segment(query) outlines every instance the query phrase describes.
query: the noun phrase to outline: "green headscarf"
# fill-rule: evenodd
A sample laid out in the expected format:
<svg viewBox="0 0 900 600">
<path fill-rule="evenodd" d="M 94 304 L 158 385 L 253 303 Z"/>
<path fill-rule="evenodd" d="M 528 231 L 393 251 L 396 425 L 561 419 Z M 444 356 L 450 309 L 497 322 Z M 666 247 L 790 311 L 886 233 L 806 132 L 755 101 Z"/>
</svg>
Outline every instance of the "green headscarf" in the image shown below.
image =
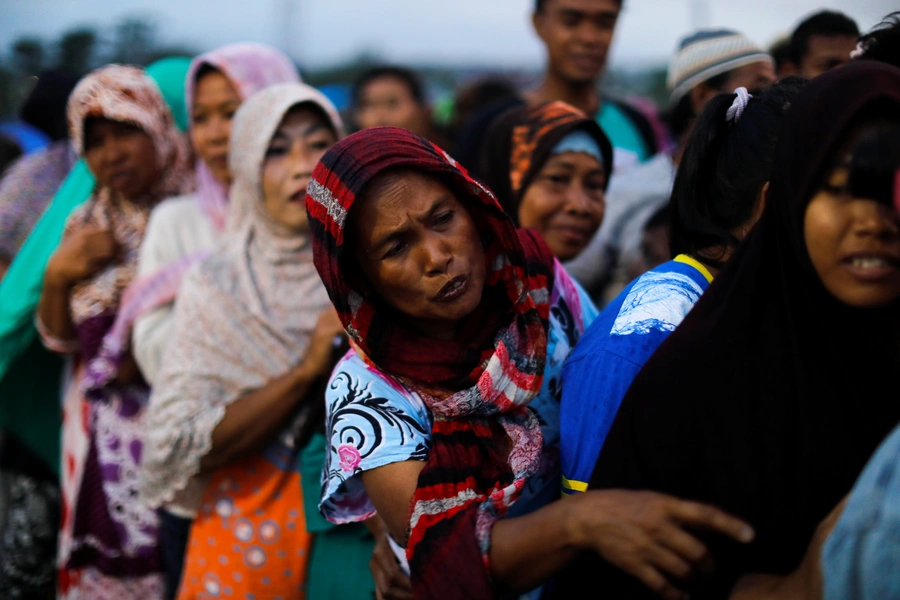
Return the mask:
<svg viewBox="0 0 900 600">
<path fill-rule="evenodd" d="M 34 319 L 42 289 L 44 273 L 48 260 L 59 244 L 70 213 L 89 198 L 94 188 L 95 180 L 83 159 L 79 159 L 64 181 L 11 264 L 0 284 L 0 429 L 14 436 L 59 474 L 61 407 L 60 398 L 62 386 L 61 369 L 63 360 L 44 349 L 37 335 Z M 173 113 L 176 124 L 184 132 L 187 128 L 186 102 L 184 97 L 185 81 L 191 59 L 184 57 L 167 57 L 148 66 L 145 71 L 156 83 Z"/>
</svg>

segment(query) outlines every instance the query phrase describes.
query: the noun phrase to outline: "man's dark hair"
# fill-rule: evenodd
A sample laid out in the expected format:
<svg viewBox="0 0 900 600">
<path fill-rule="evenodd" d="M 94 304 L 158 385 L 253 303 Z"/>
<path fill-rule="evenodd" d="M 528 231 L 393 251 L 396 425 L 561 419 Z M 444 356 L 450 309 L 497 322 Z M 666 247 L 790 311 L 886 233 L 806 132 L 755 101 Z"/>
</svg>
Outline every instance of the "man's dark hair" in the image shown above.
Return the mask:
<svg viewBox="0 0 900 600">
<path fill-rule="evenodd" d="M 810 38 L 814 36 L 824 36 L 828 37 L 841 36 L 858 36 L 860 32 L 855 21 L 843 13 L 832 11 L 820 11 L 806 18 L 796 27 L 791 37 L 790 48 L 790 60 L 799 65 L 808 51 Z"/>
<path fill-rule="evenodd" d="M 780 73 L 783 65 L 790 60 L 791 44 L 791 38 L 789 35 L 778 40 L 771 45 L 769 49 L 769 53 L 772 57 L 775 64 L 776 73 Z"/>
<path fill-rule="evenodd" d="M 366 86 L 373 81 L 384 78 L 392 78 L 402 81 L 409 91 L 414 100 L 418 103 L 422 105 L 426 104 L 424 88 L 418 75 L 411 70 L 407 68 L 396 66 L 379 66 L 370 69 L 363 73 L 355 82 L 352 89 L 352 98 L 354 106 L 358 106 L 360 102 L 362 93 Z"/>
<path fill-rule="evenodd" d="M 863 53 L 859 59 L 874 60 L 900 67 L 900 11 L 888 15 L 868 33 L 860 37 L 860 43 L 863 49 Z"/>
<path fill-rule="evenodd" d="M 534 11 L 536 13 L 540 13 L 543 9 L 546 3 L 546 0 L 535 0 L 535 4 Z M 618 0 L 617 2 L 620 8 L 625 0 Z"/>
</svg>

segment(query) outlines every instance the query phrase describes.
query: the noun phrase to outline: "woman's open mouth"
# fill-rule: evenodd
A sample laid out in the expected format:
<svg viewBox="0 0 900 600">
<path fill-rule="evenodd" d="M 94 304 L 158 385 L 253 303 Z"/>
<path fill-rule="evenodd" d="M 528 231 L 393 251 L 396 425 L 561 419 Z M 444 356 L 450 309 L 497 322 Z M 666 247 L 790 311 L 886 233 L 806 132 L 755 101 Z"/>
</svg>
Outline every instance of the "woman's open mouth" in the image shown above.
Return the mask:
<svg viewBox="0 0 900 600">
<path fill-rule="evenodd" d="M 442 287 L 440 291 L 434 300 L 440 302 L 448 302 L 456 299 L 465 293 L 468 289 L 469 277 L 468 275 L 460 275 L 455 277 Z"/>
<path fill-rule="evenodd" d="M 896 258 L 886 254 L 866 254 L 860 253 L 847 258 L 843 262 L 854 276 L 860 279 L 874 281 L 894 276 L 897 272 L 899 266 Z"/>
</svg>

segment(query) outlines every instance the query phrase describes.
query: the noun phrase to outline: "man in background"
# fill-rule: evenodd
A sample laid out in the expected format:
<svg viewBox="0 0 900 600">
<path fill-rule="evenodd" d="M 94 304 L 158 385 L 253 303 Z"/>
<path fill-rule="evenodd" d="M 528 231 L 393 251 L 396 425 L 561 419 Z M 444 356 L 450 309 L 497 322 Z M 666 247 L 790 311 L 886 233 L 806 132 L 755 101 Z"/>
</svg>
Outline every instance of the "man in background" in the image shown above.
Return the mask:
<svg viewBox="0 0 900 600">
<path fill-rule="evenodd" d="M 611 141 L 616 153 L 614 168 L 618 170 L 640 161 L 645 161 L 659 150 L 655 134 L 649 119 L 636 108 L 622 101 L 602 96 L 599 90 L 599 83 L 605 67 L 616 24 L 622 7 L 623 0 L 536 0 L 532 19 L 535 31 L 546 48 L 547 62 L 543 78 L 537 86 L 525 93 L 525 100 L 531 104 L 552 101 L 563 101 L 594 117 Z"/>
<path fill-rule="evenodd" d="M 779 78 L 791 75 L 798 75 L 811 79 L 831 69 L 850 62 L 850 53 L 855 49 L 860 33 L 855 21 L 842 13 L 833 11 L 821 11 L 809 16 L 799 23 L 791 35 L 789 57 L 780 67 Z"/>
</svg>

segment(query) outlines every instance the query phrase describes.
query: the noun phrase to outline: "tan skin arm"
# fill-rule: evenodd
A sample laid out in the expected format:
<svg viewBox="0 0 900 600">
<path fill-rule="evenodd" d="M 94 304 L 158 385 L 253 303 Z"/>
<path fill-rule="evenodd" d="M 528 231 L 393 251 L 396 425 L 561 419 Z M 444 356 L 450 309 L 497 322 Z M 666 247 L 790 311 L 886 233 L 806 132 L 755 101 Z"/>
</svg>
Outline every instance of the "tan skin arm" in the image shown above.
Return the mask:
<svg viewBox="0 0 900 600">
<path fill-rule="evenodd" d="M 215 469 L 230 463 L 267 443 L 276 433 L 284 428 L 285 421 L 310 390 L 319 377 L 326 376 L 331 368 L 331 355 L 334 337 L 344 332 L 335 310 L 329 308 L 320 316 L 307 352 L 300 364 L 285 374 L 271 381 L 264 387 L 249 394 L 228 406 L 223 418 L 213 431 L 211 451 L 201 460 L 201 469 L 205 471 Z"/>
<path fill-rule="evenodd" d="M 722 533 L 742 542 L 749 542 L 753 536 L 752 530 L 743 522 L 712 507 L 649 492 L 609 490 L 588 492 L 553 503 L 525 516 L 500 520 L 493 526 L 490 555 L 491 577 L 497 584 L 514 593 L 525 592 L 548 580 L 584 550 L 596 551 L 611 563 L 638 578 L 662 597 L 677 600 L 686 596 L 668 581 L 666 574 L 679 578 L 689 577 L 694 571 L 705 571 L 711 568 L 711 560 L 705 545 L 686 532 L 685 527 L 697 527 Z M 406 460 L 363 472 L 362 481 L 369 497 L 393 537 L 402 545 L 406 545 L 409 507 L 424 462 Z"/>
<path fill-rule="evenodd" d="M 70 312 L 70 295 L 73 283 L 50 277 L 45 277 L 38 305 L 37 314 L 43 324 L 52 335 L 61 340 L 73 340 L 77 336 Z"/>
<path fill-rule="evenodd" d="M 362 472 L 361 479 L 368 495 L 379 516 L 383 519 L 389 533 L 400 546 L 405 547 L 408 540 L 409 506 L 415 491 L 419 475 L 425 466 L 424 462 L 410 460 L 391 464 Z"/>
</svg>

